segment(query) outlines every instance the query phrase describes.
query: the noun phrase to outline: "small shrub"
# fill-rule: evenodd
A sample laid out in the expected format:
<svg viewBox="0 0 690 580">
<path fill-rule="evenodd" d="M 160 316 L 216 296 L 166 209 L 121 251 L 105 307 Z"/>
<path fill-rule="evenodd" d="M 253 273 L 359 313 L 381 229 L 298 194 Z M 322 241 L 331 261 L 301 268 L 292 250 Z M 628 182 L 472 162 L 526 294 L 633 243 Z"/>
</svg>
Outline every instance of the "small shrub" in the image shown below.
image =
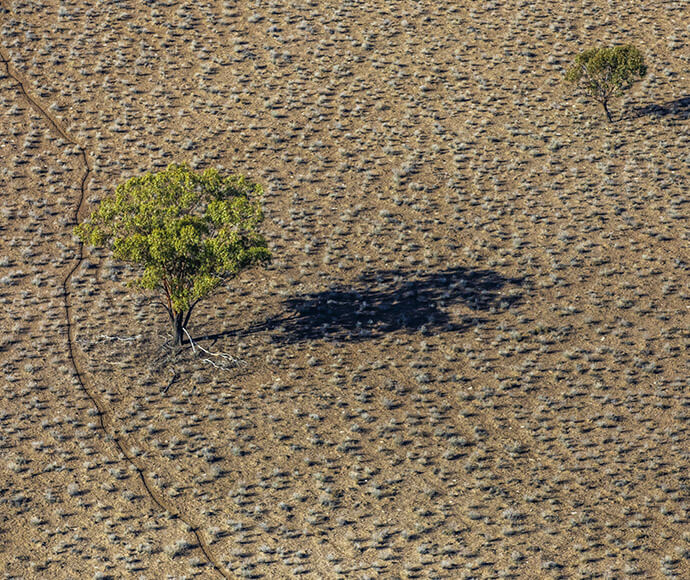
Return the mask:
<svg viewBox="0 0 690 580">
<path fill-rule="evenodd" d="M 635 47 L 628 45 L 608 48 L 595 48 L 584 51 L 576 57 L 573 65 L 566 74 L 566 82 L 583 85 L 588 94 L 602 105 L 610 122 L 614 121 L 607 106 L 612 97 L 620 95 L 631 87 L 635 80 L 642 78 L 646 75 L 647 70 L 642 53 Z"/>
</svg>

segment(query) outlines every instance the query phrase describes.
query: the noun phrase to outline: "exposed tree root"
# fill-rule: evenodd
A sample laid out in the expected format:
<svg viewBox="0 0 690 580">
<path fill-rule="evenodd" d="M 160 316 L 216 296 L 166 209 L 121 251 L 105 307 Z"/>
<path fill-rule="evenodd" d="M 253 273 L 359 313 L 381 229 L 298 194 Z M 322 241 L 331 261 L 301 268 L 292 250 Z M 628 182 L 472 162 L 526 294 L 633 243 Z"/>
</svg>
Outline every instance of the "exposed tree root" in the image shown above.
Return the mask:
<svg viewBox="0 0 690 580">
<path fill-rule="evenodd" d="M 198 348 L 200 355 L 203 353 L 211 357 L 216 357 L 219 362 L 215 362 L 208 358 L 202 358 L 202 361 L 210 364 L 214 367 L 223 370 L 232 370 L 238 367 L 246 366 L 248 364 L 244 361 L 236 358 L 226 353 L 213 353 L 205 349 L 193 340 L 187 330 L 183 327 L 183 331 L 189 339 L 194 355 Z"/>
</svg>

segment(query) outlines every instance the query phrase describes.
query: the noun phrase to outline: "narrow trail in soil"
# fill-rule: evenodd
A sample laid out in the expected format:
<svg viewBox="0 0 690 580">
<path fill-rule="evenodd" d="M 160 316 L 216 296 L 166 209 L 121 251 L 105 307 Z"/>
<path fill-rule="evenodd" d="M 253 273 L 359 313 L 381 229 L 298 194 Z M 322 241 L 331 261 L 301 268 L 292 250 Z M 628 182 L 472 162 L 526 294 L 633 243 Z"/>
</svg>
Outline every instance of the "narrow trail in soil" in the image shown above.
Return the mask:
<svg viewBox="0 0 690 580">
<path fill-rule="evenodd" d="M 225 578 L 233 578 L 213 555 L 208 544 L 201 535 L 198 526 L 194 525 L 181 511 L 164 499 L 162 493 L 149 482 L 141 466 L 137 463 L 132 455 L 127 453 L 124 445 L 113 424 L 106 404 L 90 391 L 85 382 L 84 374 L 76 357 L 74 335 L 74 326 L 72 322 L 72 306 L 69 288 L 72 277 L 83 261 L 83 244 L 79 242 L 77 254 L 74 264 L 62 281 L 62 292 L 66 322 L 68 354 L 79 385 L 98 411 L 99 425 L 106 440 L 111 439 L 124 460 L 134 468 L 147 494 L 155 505 L 163 512 L 167 512 L 185 524 L 194 536 L 200 549 L 209 563 L 219 575 Z M 74 211 L 72 223 L 66 225 L 71 227 L 79 223 L 83 208 L 86 187 L 91 171 L 86 150 L 62 128 L 56 119 L 36 99 L 29 95 L 22 80 L 12 69 L 10 62 L 3 49 L 0 48 L 0 61 L 4 64 L 7 75 L 15 81 L 22 95 L 36 111 L 66 143 L 78 148 L 84 170 L 80 186 L 80 195 Z"/>
</svg>

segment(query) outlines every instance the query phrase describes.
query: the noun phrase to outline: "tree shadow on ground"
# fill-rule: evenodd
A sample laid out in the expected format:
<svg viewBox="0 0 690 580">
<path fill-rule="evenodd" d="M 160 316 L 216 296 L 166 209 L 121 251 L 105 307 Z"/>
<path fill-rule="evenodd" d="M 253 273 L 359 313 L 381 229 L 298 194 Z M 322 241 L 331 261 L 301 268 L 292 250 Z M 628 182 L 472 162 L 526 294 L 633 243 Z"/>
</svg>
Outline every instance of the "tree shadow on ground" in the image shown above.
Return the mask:
<svg viewBox="0 0 690 580">
<path fill-rule="evenodd" d="M 457 267 L 427 274 L 400 270 L 390 270 L 364 273 L 353 287 L 336 287 L 317 293 L 292 297 L 284 301 L 285 314 L 270 319 L 249 329 L 251 331 L 277 331 L 272 340 L 286 343 L 323 339 L 345 341 L 359 341 L 380 336 L 397 330 L 418 331 L 429 333 L 461 331 L 483 320 L 474 313 L 508 308 L 520 300 L 522 293 L 514 287 L 524 285 L 524 280 L 504 277 L 490 270 L 478 270 Z M 451 307 L 460 303 L 470 309 L 469 315 L 454 314 L 449 311 Z M 514 286 L 508 291 L 504 288 L 508 285 Z M 213 339 L 222 337 L 216 335 L 207 337 Z"/>
<path fill-rule="evenodd" d="M 643 107 L 639 107 L 635 109 L 635 116 L 640 117 L 644 116 L 665 117 L 672 116 L 678 119 L 686 120 L 690 118 L 690 96 L 686 96 L 681 98 L 670 101 L 662 105 L 653 104 Z"/>
</svg>

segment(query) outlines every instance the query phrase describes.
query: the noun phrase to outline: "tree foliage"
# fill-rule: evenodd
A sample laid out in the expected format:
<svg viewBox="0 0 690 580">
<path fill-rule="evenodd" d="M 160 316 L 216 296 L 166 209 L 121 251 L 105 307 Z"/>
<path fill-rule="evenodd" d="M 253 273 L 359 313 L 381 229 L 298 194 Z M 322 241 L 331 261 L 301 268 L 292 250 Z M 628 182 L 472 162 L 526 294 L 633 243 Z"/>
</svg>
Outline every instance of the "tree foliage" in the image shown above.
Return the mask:
<svg viewBox="0 0 690 580">
<path fill-rule="evenodd" d="M 142 273 L 131 283 L 141 288 L 161 292 L 162 301 L 172 321 L 176 344 L 182 344 L 182 329 L 186 327 L 194 306 L 225 281 L 251 265 L 269 261 L 271 256 L 264 238 L 258 231 L 263 218 L 260 200 L 262 187 L 240 175 L 222 176 L 215 168 L 196 173 L 184 164 L 171 164 L 163 171 L 132 178 L 117 187 L 113 195 L 104 198 L 89 218 L 75 228 L 75 232 L 86 245 L 110 248 L 115 258 L 138 265 Z"/>
<path fill-rule="evenodd" d="M 596 100 L 603 105 L 608 119 L 613 121 L 607 105 L 612 97 L 618 96 L 630 88 L 636 80 L 643 78 L 646 74 L 647 70 L 642 53 L 634 46 L 626 45 L 607 48 L 594 48 L 583 52 L 576 57 L 574 63 L 566 75 L 566 80 L 571 83 L 581 85 Z"/>
</svg>

